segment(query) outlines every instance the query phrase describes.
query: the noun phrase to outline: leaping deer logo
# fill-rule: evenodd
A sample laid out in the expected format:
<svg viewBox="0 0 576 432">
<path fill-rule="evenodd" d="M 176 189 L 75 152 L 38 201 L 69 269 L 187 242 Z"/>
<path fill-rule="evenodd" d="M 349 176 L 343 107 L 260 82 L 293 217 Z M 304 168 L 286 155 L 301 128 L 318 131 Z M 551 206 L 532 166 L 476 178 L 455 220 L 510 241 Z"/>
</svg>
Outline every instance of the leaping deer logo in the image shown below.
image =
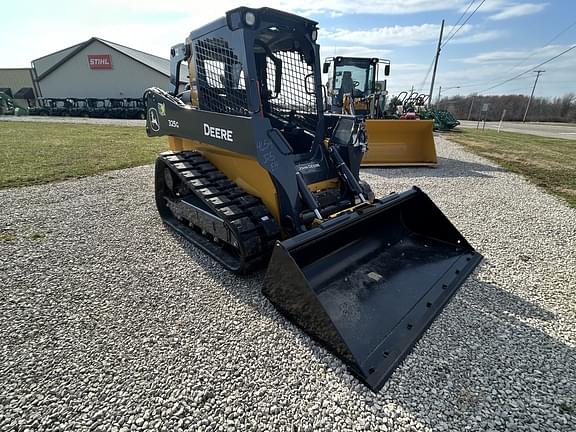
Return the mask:
<svg viewBox="0 0 576 432">
<path fill-rule="evenodd" d="M 159 118 L 158 111 L 154 108 L 150 108 L 148 112 L 148 118 L 151 129 L 156 132 L 160 130 Z"/>
</svg>

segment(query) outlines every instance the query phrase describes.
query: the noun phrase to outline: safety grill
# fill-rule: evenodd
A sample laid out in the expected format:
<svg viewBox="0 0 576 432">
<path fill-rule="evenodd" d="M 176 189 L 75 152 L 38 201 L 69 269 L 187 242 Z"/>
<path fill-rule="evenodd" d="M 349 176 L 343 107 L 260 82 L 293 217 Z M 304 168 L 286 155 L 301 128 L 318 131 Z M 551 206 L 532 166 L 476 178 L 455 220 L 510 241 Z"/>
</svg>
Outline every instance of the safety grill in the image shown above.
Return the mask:
<svg viewBox="0 0 576 432">
<path fill-rule="evenodd" d="M 292 122 L 296 125 L 315 132 L 318 119 L 316 103 L 314 77 L 312 65 L 307 64 L 302 54 L 294 51 L 276 51 L 273 55 L 282 61 L 281 87 L 280 93 L 274 98 L 270 100 L 270 106 L 272 113 L 284 118 L 288 116 L 292 116 Z M 271 90 L 275 88 L 275 66 L 273 61 L 267 57 L 267 66 L 268 88 Z"/>
<path fill-rule="evenodd" d="M 226 41 L 221 38 L 208 38 L 196 41 L 194 51 L 197 73 L 197 84 L 199 99 L 199 109 L 214 112 L 245 116 L 250 116 L 246 91 L 243 66 Z"/>
</svg>

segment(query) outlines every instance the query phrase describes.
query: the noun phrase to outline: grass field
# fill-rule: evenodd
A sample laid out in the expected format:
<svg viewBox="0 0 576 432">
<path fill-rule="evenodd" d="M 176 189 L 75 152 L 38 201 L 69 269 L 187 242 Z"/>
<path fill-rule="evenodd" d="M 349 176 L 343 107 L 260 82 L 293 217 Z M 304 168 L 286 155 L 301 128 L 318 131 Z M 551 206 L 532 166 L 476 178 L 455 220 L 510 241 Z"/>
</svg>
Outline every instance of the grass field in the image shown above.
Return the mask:
<svg viewBox="0 0 576 432">
<path fill-rule="evenodd" d="M 0 122 L 0 187 L 13 187 L 44 183 L 56 180 L 92 175 L 111 170 L 137 166 L 151 163 L 159 152 L 167 149 L 166 138 L 148 138 L 143 128 L 78 124 L 57 124 L 37 122 Z"/>
<path fill-rule="evenodd" d="M 449 134 L 449 139 L 462 145 L 473 152 L 496 162 L 503 167 L 513 172 L 523 175 L 532 182 L 567 201 L 570 206 L 576 208 L 576 141 L 542 137 L 531 135 L 488 130 L 480 131 L 464 129 L 459 133 Z"/>
<path fill-rule="evenodd" d="M 97 174 L 107 171 L 152 163 L 159 152 L 168 148 L 165 138 L 148 138 L 143 128 L 103 125 L 38 123 L 26 122 L 0 122 L 0 187 L 22 186 Z M 448 138 L 516 173 L 523 175 L 534 183 L 563 198 L 576 209 L 576 141 L 505 132 L 498 133 L 491 130 L 480 131 L 463 129 L 460 133 L 451 133 Z"/>
</svg>

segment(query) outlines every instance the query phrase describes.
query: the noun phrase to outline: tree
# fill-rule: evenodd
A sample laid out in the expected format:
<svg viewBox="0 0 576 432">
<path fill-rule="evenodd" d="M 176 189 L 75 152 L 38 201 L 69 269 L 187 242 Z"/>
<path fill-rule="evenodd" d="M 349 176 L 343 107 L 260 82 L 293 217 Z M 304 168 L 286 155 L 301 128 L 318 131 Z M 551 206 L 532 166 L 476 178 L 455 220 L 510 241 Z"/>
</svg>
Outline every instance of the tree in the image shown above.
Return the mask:
<svg viewBox="0 0 576 432">
<path fill-rule="evenodd" d="M 472 106 L 470 120 L 477 120 L 484 115 L 480 110 L 485 103 L 489 106 L 486 116 L 487 121 L 498 121 L 504 109 L 506 110 L 506 120 L 521 121 L 525 112 L 528 101 L 528 97 L 524 95 L 512 95 L 482 96 L 474 95 L 464 96 L 458 95 L 453 97 L 443 98 L 437 106 L 444 108 L 449 107 L 455 117 L 459 119 L 467 119 Z M 569 93 L 560 97 L 550 98 L 539 97 L 533 99 L 527 118 L 530 121 L 576 122 L 576 94 Z"/>
</svg>

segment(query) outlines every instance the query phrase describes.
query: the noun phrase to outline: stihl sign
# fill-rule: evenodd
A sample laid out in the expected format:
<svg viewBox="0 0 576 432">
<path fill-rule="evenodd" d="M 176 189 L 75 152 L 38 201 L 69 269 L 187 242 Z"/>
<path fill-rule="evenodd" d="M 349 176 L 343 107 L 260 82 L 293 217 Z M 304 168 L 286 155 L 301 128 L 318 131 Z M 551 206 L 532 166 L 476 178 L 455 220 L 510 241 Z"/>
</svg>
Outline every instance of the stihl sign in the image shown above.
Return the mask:
<svg viewBox="0 0 576 432">
<path fill-rule="evenodd" d="M 107 54 L 97 54 L 95 55 L 88 55 L 88 62 L 91 69 L 112 69 L 111 55 Z"/>
</svg>

